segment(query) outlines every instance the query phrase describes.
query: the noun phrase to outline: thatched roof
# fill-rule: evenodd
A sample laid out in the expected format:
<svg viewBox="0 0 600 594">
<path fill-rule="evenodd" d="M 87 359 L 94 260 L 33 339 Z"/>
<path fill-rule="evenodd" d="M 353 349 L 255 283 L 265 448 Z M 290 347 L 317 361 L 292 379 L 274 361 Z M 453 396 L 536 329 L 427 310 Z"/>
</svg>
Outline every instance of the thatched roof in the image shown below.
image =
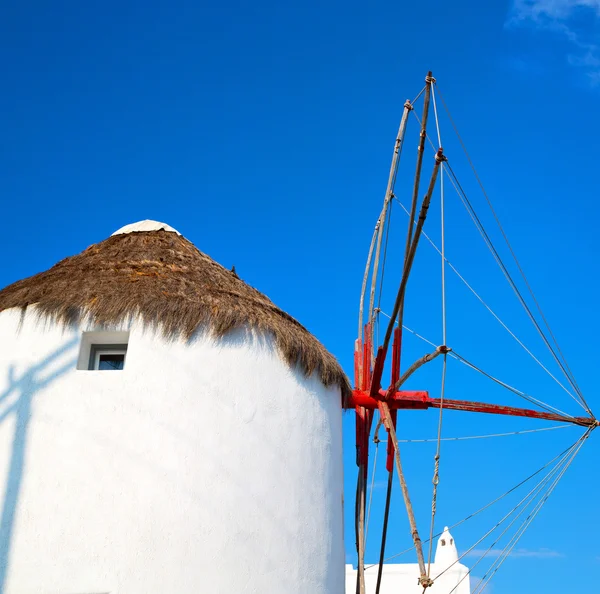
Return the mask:
<svg viewBox="0 0 600 594">
<path fill-rule="evenodd" d="M 171 228 L 157 224 L 152 230 L 132 231 L 130 225 L 107 239 L 86 249 L 82 253 L 62 260 L 48 270 L 12 284 L 0 291 L 0 311 L 10 308 L 25 308 L 34 305 L 39 313 L 61 323 L 71 324 L 87 318 L 97 325 L 114 325 L 138 315 L 148 324 L 159 327 L 166 336 L 191 338 L 196 331 L 208 328 L 219 337 L 234 329 L 249 328 L 272 335 L 281 354 L 290 365 L 298 365 L 308 375 L 316 371 L 325 385 L 339 384 L 345 397 L 350 389 L 346 375 L 333 356 L 296 320 L 273 304 L 267 297 L 238 278 L 237 274 L 224 268 Z"/>
</svg>

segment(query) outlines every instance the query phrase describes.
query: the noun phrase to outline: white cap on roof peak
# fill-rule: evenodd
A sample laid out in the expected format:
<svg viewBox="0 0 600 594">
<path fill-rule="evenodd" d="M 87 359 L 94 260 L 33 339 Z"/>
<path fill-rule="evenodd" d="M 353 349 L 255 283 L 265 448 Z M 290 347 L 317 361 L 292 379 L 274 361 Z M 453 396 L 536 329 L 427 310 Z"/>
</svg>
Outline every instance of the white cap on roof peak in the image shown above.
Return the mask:
<svg viewBox="0 0 600 594">
<path fill-rule="evenodd" d="M 126 234 L 134 232 L 140 232 L 162 230 L 176 233 L 177 235 L 181 235 L 178 231 L 165 223 L 152 220 L 145 220 L 130 224 L 129 224 L 119 229 L 112 234 L 112 236 L 122 234 Z"/>
</svg>

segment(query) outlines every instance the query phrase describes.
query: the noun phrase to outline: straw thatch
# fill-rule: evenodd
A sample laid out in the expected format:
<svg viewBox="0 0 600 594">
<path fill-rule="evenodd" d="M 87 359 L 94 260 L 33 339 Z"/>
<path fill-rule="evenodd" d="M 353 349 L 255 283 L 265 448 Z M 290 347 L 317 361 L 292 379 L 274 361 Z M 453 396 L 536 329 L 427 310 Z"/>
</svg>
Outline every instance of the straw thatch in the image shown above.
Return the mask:
<svg viewBox="0 0 600 594">
<path fill-rule="evenodd" d="M 0 311 L 16 307 L 24 309 L 33 304 L 42 315 L 66 324 L 76 323 L 86 318 L 99 325 L 113 325 L 139 315 L 145 324 L 158 326 L 167 337 L 182 336 L 189 340 L 197 330 L 209 329 L 218 337 L 236 328 L 248 328 L 272 335 L 281 354 L 290 365 L 298 364 L 307 376 L 316 371 L 325 385 L 339 385 L 345 397 L 349 392 L 348 380 L 334 357 L 296 320 L 277 307 L 265 296 L 238 278 L 235 272 L 229 271 L 198 250 L 192 243 L 176 233 L 159 230 L 114 235 L 77 255 L 63 260 L 48 270 L 13 284 L 0 291 Z"/>
</svg>

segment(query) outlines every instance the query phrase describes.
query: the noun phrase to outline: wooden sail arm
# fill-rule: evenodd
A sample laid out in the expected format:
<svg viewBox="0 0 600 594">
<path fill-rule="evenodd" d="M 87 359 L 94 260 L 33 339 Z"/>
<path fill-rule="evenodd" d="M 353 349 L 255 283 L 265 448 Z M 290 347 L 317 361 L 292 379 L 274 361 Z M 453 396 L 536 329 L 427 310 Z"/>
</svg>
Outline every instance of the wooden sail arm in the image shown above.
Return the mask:
<svg viewBox="0 0 600 594">
<path fill-rule="evenodd" d="M 552 421 L 570 423 L 586 427 L 599 426 L 600 422 L 592 417 L 571 417 L 557 413 L 464 400 L 454 400 L 445 398 L 443 402 L 443 409 L 523 417 Z M 430 398 L 427 391 L 396 391 L 387 400 L 390 410 L 407 409 L 417 409 L 440 408 L 442 404 L 440 399 Z M 368 391 L 354 390 L 348 407 L 361 406 L 367 409 L 376 409 L 380 400 L 385 400 L 388 393 L 387 390 L 380 390 L 378 397 L 372 398 Z"/>
</svg>

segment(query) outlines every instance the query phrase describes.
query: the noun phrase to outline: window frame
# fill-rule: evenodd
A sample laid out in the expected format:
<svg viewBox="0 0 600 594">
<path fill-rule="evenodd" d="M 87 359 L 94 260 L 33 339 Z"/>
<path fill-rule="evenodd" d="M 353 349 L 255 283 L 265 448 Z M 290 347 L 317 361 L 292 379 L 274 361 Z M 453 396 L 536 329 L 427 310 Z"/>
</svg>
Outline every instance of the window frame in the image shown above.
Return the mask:
<svg viewBox="0 0 600 594">
<path fill-rule="evenodd" d="M 125 367 L 127 355 L 127 344 L 112 344 L 92 343 L 90 346 L 90 355 L 89 359 L 88 370 L 95 371 L 108 371 L 99 369 L 100 357 L 102 355 L 123 355 L 123 369 L 119 371 L 123 371 Z"/>
</svg>

